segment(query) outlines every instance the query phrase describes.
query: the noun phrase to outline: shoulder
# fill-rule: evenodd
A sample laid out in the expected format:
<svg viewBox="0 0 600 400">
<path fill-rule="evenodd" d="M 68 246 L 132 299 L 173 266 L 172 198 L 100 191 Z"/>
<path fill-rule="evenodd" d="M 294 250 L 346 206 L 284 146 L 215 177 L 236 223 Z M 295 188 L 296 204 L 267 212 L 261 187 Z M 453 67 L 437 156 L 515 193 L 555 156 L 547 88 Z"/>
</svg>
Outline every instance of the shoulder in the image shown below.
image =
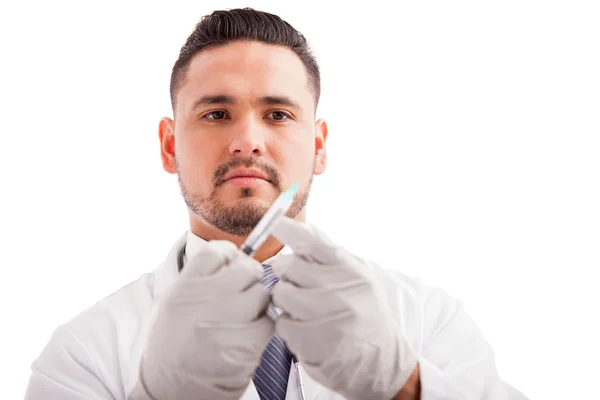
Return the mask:
<svg viewBox="0 0 600 400">
<path fill-rule="evenodd" d="M 472 317 L 467 311 L 463 303 L 459 298 L 449 295 L 447 291 L 441 288 L 425 284 L 418 278 L 409 276 L 398 270 L 383 267 L 375 263 L 369 263 L 379 277 L 395 317 L 399 322 L 412 345 L 420 354 L 431 355 L 432 359 L 446 353 L 447 347 L 451 344 L 456 350 L 461 349 L 466 355 L 469 351 L 487 353 L 489 349 L 481 331 Z"/>
<path fill-rule="evenodd" d="M 102 299 L 92 306 L 84 310 L 76 316 L 62 324 L 59 328 L 70 332 L 81 338 L 87 338 L 96 337 L 102 334 L 106 337 L 116 334 L 119 327 L 130 327 L 137 324 L 144 314 L 149 311 L 152 297 L 152 289 L 154 277 L 153 273 L 148 273 L 120 288 Z"/>
<path fill-rule="evenodd" d="M 405 300 L 423 309 L 454 308 L 460 304 L 460 300 L 451 296 L 442 288 L 425 284 L 420 278 L 406 274 L 398 269 L 394 269 L 388 266 L 383 266 L 376 262 L 366 260 L 367 263 L 375 273 L 379 280 L 382 284 L 386 291 L 401 297 Z"/>
<path fill-rule="evenodd" d="M 418 277 L 410 276 L 397 269 L 386 267 L 371 261 L 367 261 L 375 273 L 385 292 L 389 303 L 395 315 L 410 332 L 419 339 L 420 345 L 425 345 L 429 339 L 436 336 L 450 326 L 455 325 L 460 329 L 467 326 L 474 326 L 466 312 L 460 299 L 449 295 L 447 291 L 442 288 L 425 284 Z"/>
<path fill-rule="evenodd" d="M 150 314 L 152 294 L 153 274 L 148 273 L 119 289 L 56 328 L 39 356 L 32 364 L 32 370 L 55 382 L 63 382 L 92 380 L 102 385 L 113 394 L 122 391 L 124 381 L 135 377 L 128 377 L 128 371 L 134 370 L 141 348 L 140 339 Z"/>
</svg>

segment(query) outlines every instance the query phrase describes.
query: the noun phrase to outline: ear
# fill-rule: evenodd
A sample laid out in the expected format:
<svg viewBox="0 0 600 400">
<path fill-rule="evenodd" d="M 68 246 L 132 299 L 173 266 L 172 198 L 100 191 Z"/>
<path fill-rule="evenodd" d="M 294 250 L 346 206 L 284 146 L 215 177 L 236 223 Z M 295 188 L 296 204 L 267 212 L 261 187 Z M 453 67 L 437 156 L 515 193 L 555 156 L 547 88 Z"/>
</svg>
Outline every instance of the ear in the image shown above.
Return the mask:
<svg viewBox="0 0 600 400">
<path fill-rule="evenodd" d="M 320 175 L 325 171 L 326 167 L 327 158 L 326 147 L 326 142 L 328 133 L 328 129 L 327 124 L 324 120 L 320 119 L 315 123 L 315 164 L 314 175 Z"/>
<path fill-rule="evenodd" d="M 161 150 L 161 157 L 164 170 L 169 173 L 174 174 L 177 172 L 175 156 L 175 146 L 174 125 L 174 121 L 167 117 L 161 119 L 159 126 L 159 135 Z"/>
</svg>

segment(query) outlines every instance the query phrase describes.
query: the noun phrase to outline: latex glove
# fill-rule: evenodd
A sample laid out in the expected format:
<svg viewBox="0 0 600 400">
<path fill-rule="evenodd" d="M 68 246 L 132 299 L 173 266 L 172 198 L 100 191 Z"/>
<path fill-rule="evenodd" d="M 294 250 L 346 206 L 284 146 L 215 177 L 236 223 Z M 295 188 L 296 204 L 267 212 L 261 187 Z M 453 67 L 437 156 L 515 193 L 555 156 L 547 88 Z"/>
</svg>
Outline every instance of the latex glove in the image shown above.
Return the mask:
<svg viewBox="0 0 600 400">
<path fill-rule="evenodd" d="M 396 396 L 417 365 L 415 356 L 403 338 L 402 330 L 393 317 L 385 292 L 369 265 L 336 245 L 321 232 L 305 224 L 283 217 L 272 234 L 292 249 L 294 254 L 278 256 L 273 264 L 273 271 L 280 276 L 280 281 L 271 292 L 274 305 L 282 309 L 283 313 L 276 322 L 275 333 L 286 341 L 290 350 L 304 364 L 304 368 L 312 378 L 349 399 L 367 399 L 389 400 Z"/>
<path fill-rule="evenodd" d="M 261 282 L 264 273 L 262 265 L 236 248 L 232 243 L 225 241 L 212 241 L 201 252 L 187 261 L 175 283 L 156 300 L 140 367 L 140 380 L 129 399 L 182 400 L 203 399 L 220 400 L 239 399 L 247 388 L 261 359 L 261 355 L 273 334 L 273 321 L 264 314 L 271 297 Z"/>
</svg>

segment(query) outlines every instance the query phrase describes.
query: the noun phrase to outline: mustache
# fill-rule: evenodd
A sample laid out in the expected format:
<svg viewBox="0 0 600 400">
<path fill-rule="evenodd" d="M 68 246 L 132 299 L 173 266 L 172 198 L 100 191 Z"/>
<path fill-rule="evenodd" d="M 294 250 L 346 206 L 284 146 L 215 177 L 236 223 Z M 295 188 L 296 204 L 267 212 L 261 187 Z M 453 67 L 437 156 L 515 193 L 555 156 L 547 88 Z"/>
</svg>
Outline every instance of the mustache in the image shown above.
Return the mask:
<svg viewBox="0 0 600 400">
<path fill-rule="evenodd" d="M 260 171 L 266 175 L 271 183 L 276 187 L 279 188 L 280 184 L 280 177 L 278 171 L 274 167 L 263 161 L 261 161 L 256 158 L 249 158 L 241 159 L 237 158 L 228 161 L 220 165 L 213 174 L 213 183 L 215 187 L 223 183 L 226 175 L 233 169 L 241 167 L 248 168 L 252 168 Z"/>
</svg>

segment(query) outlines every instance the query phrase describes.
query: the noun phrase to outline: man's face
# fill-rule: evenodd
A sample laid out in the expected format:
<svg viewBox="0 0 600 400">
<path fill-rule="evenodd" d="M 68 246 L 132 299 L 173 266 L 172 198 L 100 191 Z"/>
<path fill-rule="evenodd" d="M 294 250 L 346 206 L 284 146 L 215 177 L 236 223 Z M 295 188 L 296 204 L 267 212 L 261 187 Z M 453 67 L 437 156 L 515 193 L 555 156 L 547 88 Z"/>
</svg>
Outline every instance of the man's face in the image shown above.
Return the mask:
<svg viewBox="0 0 600 400">
<path fill-rule="evenodd" d="M 293 218 L 302 212 L 307 201 L 313 174 L 323 173 L 325 166 L 325 141 L 327 133 L 325 122 L 314 120 L 315 101 L 305 67 L 295 53 L 284 47 L 252 42 L 234 42 L 224 46 L 208 49 L 197 54 L 191 61 L 185 81 L 176 97 L 175 122 L 165 119 L 161 123 L 161 138 L 163 165 L 168 172 L 177 173 L 183 196 L 194 218 L 199 218 L 227 233 L 238 236 L 247 236 L 277 196 L 298 181 L 300 189 L 287 215 Z"/>
</svg>

